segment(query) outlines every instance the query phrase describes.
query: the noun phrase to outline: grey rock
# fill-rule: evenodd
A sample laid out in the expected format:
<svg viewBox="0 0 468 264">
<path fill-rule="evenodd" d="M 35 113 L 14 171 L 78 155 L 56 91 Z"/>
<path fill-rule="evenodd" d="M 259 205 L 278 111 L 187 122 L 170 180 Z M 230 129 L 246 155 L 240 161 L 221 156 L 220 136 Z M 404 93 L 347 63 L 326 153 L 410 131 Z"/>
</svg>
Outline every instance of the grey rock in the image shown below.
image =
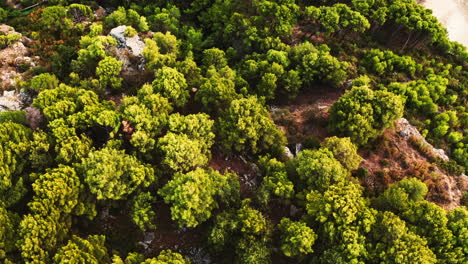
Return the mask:
<svg viewBox="0 0 468 264">
<path fill-rule="evenodd" d="M 119 49 L 120 48 L 126 48 L 126 44 L 125 31 L 126 27 L 124 24 L 123 26 L 119 26 L 115 28 L 111 29 L 110 34 L 113 37 L 117 40 Z"/>
<path fill-rule="evenodd" d="M 146 244 L 151 244 L 152 242 L 155 238 L 155 233 L 153 232 L 144 232 L 144 238 L 143 242 Z"/>
<path fill-rule="evenodd" d="M 138 56 L 142 55 L 142 53 L 145 47 L 145 43 L 142 41 L 138 35 L 135 36 L 130 38 L 125 38 L 125 42 L 126 46 L 130 48 L 133 54 L 133 55 Z"/>
<path fill-rule="evenodd" d="M 417 129 L 417 128 L 411 125 L 407 119 L 403 118 L 402 118 L 396 121 L 396 130 L 400 132 L 398 133 L 401 135 L 411 135 L 416 137 L 417 138 L 432 151 L 435 155 L 444 160 L 448 162 L 449 158 L 446 154 L 444 150 L 435 148 L 430 144 L 426 141 L 426 140 L 420 133 Z"/>
<path fill-rule="evenodd" d="M 2 96 L 0 96 L 0 112 L 7 111 L 14 111 L 19 110 L 22 108 L 23 104 L 21 99 L 15 91 L 4 91 Z"/>
<path fill-rule="evenodd" d="M 301 143 L 297 143 L 295 147 L 295 156 L 297 156 L 302 149 L 302 144 Z"/>
<path fill-rule="evenodd" d="M 287 147 L 285 147 L 285 155 L 289 158 L 294 158 L 294 156 L 290 149 Z"/>
<path fill-rule="evenodd" d="M 129 48 L 131 52 L 134 56 L 138 56 L 142 55 L 143 50 L 145 47 L 145 43 L 141 40 L 139 36 L 137 35 L 133 37 L 126 37 L 125 34 L 125 30 L 127 26 L 123 25 L 112 29 L 109 34 L 116 39 L 118 43 L 118 47 L 121 48 Z"/>
<path fill-rule="evenodd" d="M 291 217 L 295 217 L 299 211 L 299 210 L 295 205 L 291 205 L 290 208 L 290 215 Z"/>
</svg>

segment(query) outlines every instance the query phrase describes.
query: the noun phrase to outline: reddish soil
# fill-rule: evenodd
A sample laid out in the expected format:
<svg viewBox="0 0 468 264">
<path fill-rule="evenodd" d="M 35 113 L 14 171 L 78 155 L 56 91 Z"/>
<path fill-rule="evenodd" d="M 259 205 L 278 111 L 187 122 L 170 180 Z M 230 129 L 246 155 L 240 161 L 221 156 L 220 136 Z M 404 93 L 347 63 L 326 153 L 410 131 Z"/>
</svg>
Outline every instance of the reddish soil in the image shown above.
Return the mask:
<svg viewBox="0 0 468 264">
<path fill-rule="evenodd" d="M 252 198 L 254 194 L 255 186 L 256 181 L 257 183 L 257 172 L 254 164 L 249 162 L 248 157 L 247 159 L 242 156 L 226 155 L 220 151 L 213 148 L 212 153 L 212 158 L 210 161 L 208 166 L 214 169 L 223 173 L 227 170 L 228 171 L 234 172 L 239 176 L 241 197 L 244 198 Z"/>
<path fill-rule="evenodd" d="M 369 171 L 369 175 L 362 180 L 362 184 L 365 188 L 368 195 L 376 195 L 384 190 L 391 184 L 400 180 L 406 177 L 416 177 L 425 182 L 428 187 L 429 191 L 426 199 L 439 205 L 445 209 L 451 209 L 460 206 L 460 200 L 463 192 L 468 190 L 468 182 L 466 176 L 462 176 L 450 175 L 435 164 L 432 163 L 408 142 L 408 137 L 403 137 L 394 129 L 387 129 L 382 136 L 375 140 L 370 147 L 360 150 L 359 154 L 366 160 L 360 165 Z"/>
<path fill-rule="evenodd" d="M 273 119 L 280 129 L 284 131 L 288 139 L 288 144 L 302 143 L 306 139 L 312 137 L 316 137 L 320 139 L 330 136 L 326 128 L 327 122 L 325 121 L 329 118 L 328 109 L 344 92 L 344 90 L 340 90 L 328 88 L 322 88 L 312 87 L 301 94 L 292 102 L 284 105 L 272 106 L 271 115 Z"/>
</svg>

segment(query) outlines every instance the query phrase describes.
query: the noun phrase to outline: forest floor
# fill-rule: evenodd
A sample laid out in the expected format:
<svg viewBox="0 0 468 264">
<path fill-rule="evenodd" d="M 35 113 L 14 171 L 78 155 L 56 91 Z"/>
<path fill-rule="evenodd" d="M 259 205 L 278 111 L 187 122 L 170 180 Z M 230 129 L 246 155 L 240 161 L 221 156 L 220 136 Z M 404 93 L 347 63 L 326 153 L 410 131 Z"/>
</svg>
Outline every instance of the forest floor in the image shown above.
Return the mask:
<svg viewBox="0 0 468 264">
<path fill-rule="evenodd" d="M 402 135 L 402 128 L 400 123 L 396 121 L 396 127 L 388 129 L 367 148 L 360 149 L 359 153 L 364 159 L 361 166 L 367 169 L 369 173 L 362 181 L 362 185 L 365 187 L 367 195 L 375 195 L 385 190 L 388 185 L 398 181 L 406 177 L 415 177 L 426 183 L 429 190 L 426 199 L 439 205 L 445 209 L 449 210 L 460 206 L 460 201 L 464 192 L 468 190 L 468 177 L 465 175 L 452 175 L 441 168 L 422 153 L 410 142 L 412 136 L 418 140 L 422 140 L 422 135 Z M 430 151 L 434 152 L 433 148 L 429 147 Z"/>
<path fill-rule="evenodd" d="M 464 175 L 452 175 L 441 168 L 428 157 L 414 146 L 410 141 L 410 137 L 426 142 L 415 127 L 400 119 L 393 128 L 386 129 L 382 135 L 367 146 L 360 149 L 359 153 L 364 159 L 361 166 L 368 170 L 368 175 L 361 182 L 365 189 L 367 195 L 374 196 L 386 189 L 388 185 L 407 177 L 416 177 L 423 181 L 427 184 L 429 191 L 426 199 L 439 205 L 447 210 L 459 207 L 463 192 L 468 191 L 468 177 Z M 280 104 L 271 107 L 271 116 L 279 128 L 285 132 L 292 152 L 295 144 L 302 143 L 311 138 L 321 141 L 332 134 L 327 130 L 328 111 L 331 105 L 343 94 L 344 90 L 321 88 L 315 88 L 301 94 L 294 100 L 287 104 Z M 429 150 L 436 156 L 446 157 L 442 150 L 436 149 L 427 143 Z"/>
<path fill-rule="evenodd" d="M 271 106 L 270 114 L 272 118 L 280 129 L 284 131 L 288 140 L 288 144 L 293 144 L 302 143 L 310 137 L 315 137 L 321 140 L 330 135 L 327 129 L 328 110 L 333 103 L 344 93 L 344 89 L 331 89 L 328 87 L 311 87 L 310 89 L 302 93 L 289 103 L 282 103 Z"/>
</svg>

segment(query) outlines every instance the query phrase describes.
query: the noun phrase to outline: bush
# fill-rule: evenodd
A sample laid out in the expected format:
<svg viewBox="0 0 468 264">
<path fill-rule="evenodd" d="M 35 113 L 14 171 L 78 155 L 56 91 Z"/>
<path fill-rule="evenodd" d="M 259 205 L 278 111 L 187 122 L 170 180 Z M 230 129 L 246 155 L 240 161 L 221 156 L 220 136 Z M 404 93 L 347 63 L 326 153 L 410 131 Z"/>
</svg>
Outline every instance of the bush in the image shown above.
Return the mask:
<svg viewBox="0 0 468 264">
<path fill-rule="evenodd" d="M 139 33 L 131 26 L 127 26 L 125 29 L 125 35 L 126 37 L 130 37 L 130 38 L 135 36 Z"/>
<path fill-rule="evenodd" d="M 18 41 L 21 37 L 21 35 L 19 34 L 9 34 L 7 35 L 0 35 L 0 49 L 3 49 L 13 44 Z"/>
<path fill-rule="evenodd" d="M 0 112 L 0 124 L 3 123 L 11 121 L 12 122 L 19 124 L 26 125 L 27 121 L 26 115 L 24 111 L 3 111 L 5 112 Z"/>
<path fill-rule="evenodd" d="M 32 78 L 29 83 L 30 89 L 31 89 L 37 92 L 40 92 L 44 90 L 57 88 L 59 84 L 59 80 L 57 78 L 54 74 L 47 73 L 43 73 Z"/>
</svg>

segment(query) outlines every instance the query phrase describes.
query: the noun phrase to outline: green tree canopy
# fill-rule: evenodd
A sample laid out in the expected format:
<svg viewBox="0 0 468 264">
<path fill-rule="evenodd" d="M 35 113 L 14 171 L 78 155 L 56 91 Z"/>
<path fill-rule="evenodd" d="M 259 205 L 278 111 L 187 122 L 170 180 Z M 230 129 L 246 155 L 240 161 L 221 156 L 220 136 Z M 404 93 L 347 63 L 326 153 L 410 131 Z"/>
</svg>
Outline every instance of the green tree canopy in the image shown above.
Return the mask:
<svg viewBox="0 0 468 264">
<path fill-rule="evenodd" d="M 83 239 L 77 236 L 74 236 L 69 240 L 67 244 L 58 250 L 54 257 L 54 263 L 87 263 L 92 264 L 109 263 L 109 258 L 105 244 L 105 237 L 101 235 L 90 235 L 87 239 Z"/>
<path fill-rule="evenodd" d="M 375 199 L 374 203 L 378 209 L 383 210 L 387 210 L 391 211 L 395 213 L 401 212 L 406 210 L 410 207 L 412 203 L 418 202 L 423 200 L 427 193 L 428 189 L 426 185 L 418 179 L 414 178 L 408 178 L 400 181 L 391 185 L 382 193 Z"/>
<path fill-rule="evenodd" d="M 376 222 L 370 234 L 371 243 L 368 243 L 369 247 L 369 261 L 373 263 L 423 263 L 428 264 L 437 262 L 436 256 L 427 246 L 427 241 L 409 230 L 408 229 L 404 221 L 397 216 L 390 212 L 386 211 L 378 214 Z"/>
<path fill-rule="evenodd" d="M 155 223 L 155 218 L 156 214 L 152 207 L 152 202 L 155 201 L 155 197 L 152 196 L 150 192 L 141 192 L 134 196 L 130 202 L 131 210 L 130 215 L 133 222 L 143 231 L 147 229 L 155 229 L 156 227 Z"/>
<path fill-rule="evenodd" d="M 31 79 L 29 85 L 32 90 L 39 92 L 49 89 L 53 89 L 59 86 L 59 81 L 55 75 L 53 74 L 48 73 L 44 73 L 36 76 Z"/>
<path fill-rule="evenodd" d="M 271 250 L 271 246 L 268 244 L 270 239 L 270 230 L 267 221 L 260 211 L 253 209 L 250 205 L 251 200 L 247 199 L 243 201 L 240 209 L 226 211 L 217 215 L 214 221 L 214 225 L 209 233 L 208 242 L 219 252 L 225 249 L 231 249 L 227 252 L 235 251 L 236 255 L 236 261 L 243 263 L 249 263 L 256 264 L 269 262 Z"/>
<path fill-rule="evenodd" d="M 131 136 L 130 143 L 140 152 L 144 153 L 152 151 L 155 147 L 157 138 L 168 124 L 169 114 L 174 110 L 168 100 L 159 93 L 155 93 L 153 87 L 146 83 L 138 92 L 137 96 L 128 96 L 123 98 L 120 110 L 123 119 L 126 120 L 133 130 Z"/>
<path fill-rule="evenodd" d="M 96 75 L 98 76 L 101 87 L 101 89 L 106 89 L 104 88 L 110 87 L 114 90 L 118 90 L 122 85 L 122 78 L 118 77 L 122 69 L 122 62 L 110 56 L 107 56 L 99 62 L 96 71 Z"/>
<path fill-rule="evenodd" d="M 156 79 L 152 83 L 153 88 L 155 92 L 159 92 L 165 97 L 169 99 L 175 106 L 179 107 L 183 107 L 187 103 L 190 96 L 189 89 L 183 74 L 182 74 L 175 69 L 163 66 L 156 74 Z"/>
<path fill-rule="evenodd" d="M 0 260 L 5 259 L 8 253 L 12 251 L 16 250 L 16 242 L 18 239 L 18 225 L 20 221 L 20 217 L 16 213 L 8 211 L 4 206 L 2 202 L 0 202 Z"/>
<path fill-rule="evenodd" d="M 166 168 L 173 171 L 179 171 L 184 172 L 197 167 L 204 166 L 209 162 L 209 152 L 206 150 L 203 142 L 199 140 L 190 138 L 185 134 L 177 134 L 170 132 L 158 140 L 158 148 L 162 156 L 162 165 Z"/>
<path fill-rule="evenodd" d="M 216 171 L 198 168 L 185 174 L 179 173 L 175 174 L 173 180 L 169 181 L 158 193 L 163 196 L 166 203 L 171 204 L 171 211 L 172 219 L 176 221 L 180 227 L 194 227 L 204 222 L 210 218 L 212 210 L 218 208 L 220 201 L 229 201 L 239 195 L 239 183 L 236 174 L 226 173 L 223 175 Z"/>
<path fill-rule="evenodd" d="M 293 183 L 289 180 L 286 169 L 286 165 L 275 158 L 271 159 L 267 157 L 262 157 L 259 161 L 259 165 L 263 176 L 263 180 L 258 191 L 258 197 L 261 203 L 266 206 L 274 195 L 275 198 L 285 199 L 289 199 L 294 197 L 294 187 Z"/>
<path fill-rule="evenodd" d="M 335 136 L 324 139 L 326 140 L 321 144 L 322 147 L 327 149 L 331 151 L 336 159 L 341 163 L 343 167 L 350 171 L 355 170 L 359 167 L 359 165 L 363 160 L 357 152 L 357 148 L 351 141 L 349 137 L 341 138 Z"/>
<path fill-rule="evenodd" d="M 312 247 L 314 243 L 317 238 L 317 236 L 312 229 L 308 227 L 305 223 L 301 222 L 296 222 L 292 221 L 288 218 L 284 218 L 279 222 L 278 228 L 281 233 L 281 249 L 286 256 L 291 257 L 302 256 L 313 252 Z"/>
<path fill-rule="evenodd" d="M 116 200 L 123 199 L 140 186 L 148 186 L 155 181 L 154 169 L 142 163 L 134 156 L 129 155 L 121 151 L 111 148 L 103 148 L 103 149 L 91 152 L 87 158 L 83 159 L 82 164 L 79 165 L 79 168 L 84 177 L 85 182 L 87 183 L 91 192 L 96 195 L 99 200 L 107 199 Z"/>
<path fill-rule="evenodd" d="M 400 97 L 390 92 L 382 91 L 373 91 L 365 85 L 360 87 L 354 87 L 348 91 L 334 103 L 330 109 L 330 122 L 332 129 L 342 135 L 350 137 L 352 141 L 358 145 L 366 144 L 369 140 L 379 135 L 384 129 L 389 127 L 394 120 L 401 118 L 403 111 L 403 102 Z"/>
<path fill-rule="evenodd" d="M 366 236 L 375 220 L 375 211 L 368 207 L 368 203 L 362 196 L 362 187 L 352 182 L 342 182 L 331 186 L 323 193 L 316 191 L 311 191 L 306 197 L 306 206 L 307 214 L 313 219 L 312 223 L 318 223 L 319 228 L 316 230 L 318 235 L 318 240 L 316 244 L 320 245 L 319 250 L 324 253 L 318 257 L 328 263 L 327 258 L 332 256 L 348 263 L 364 261 L 367 254 L 366 249 Z"/>
<path fill-rule="evenodd" d="M 225 150 L 244 151 L 248 151 L 255 154 L 268 151 L 276 155 L 283 153 L 286 140 L 284 134 L 278 130 L 272 120 L 270 119 L 268 111 L 258 101 L 257 97 L 250 97 L 232 101 L 230 105 L 222 114 L 218 121 L 219 128 L 218 129 L 221 142 Z"/>
<path fill-rule="evenodd" d="M 293 162 L 295 165 L 295 171 L 302 184 L 300 186 L 308 190 L 316 190 L 322 192 L 327 190 L 332 185 L 339 183 L 343 183 L 349 175 L 349 172 L 343 167 L 339 161 L 335 159 L 333 153 L 327 149 L 321 149 L 317 150 L 307 150 L 301 151 Z"/>
</svg>

